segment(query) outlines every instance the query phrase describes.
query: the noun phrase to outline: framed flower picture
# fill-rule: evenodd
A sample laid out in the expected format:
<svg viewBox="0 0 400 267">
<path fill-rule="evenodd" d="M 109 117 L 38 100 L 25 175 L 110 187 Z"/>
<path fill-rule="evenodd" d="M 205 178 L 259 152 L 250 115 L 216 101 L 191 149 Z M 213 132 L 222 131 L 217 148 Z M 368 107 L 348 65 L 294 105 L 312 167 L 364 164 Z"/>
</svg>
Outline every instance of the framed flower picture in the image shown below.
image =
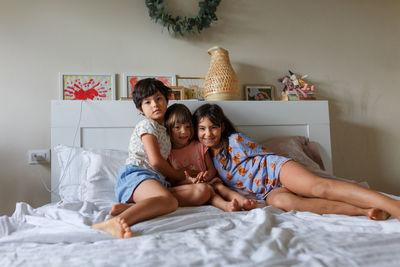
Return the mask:
<svg viewBox="0 0 400 267">
<path fill-rule="evenodd" d="M 124 90 L 129 98 L 131 98 L 134 87 L 138 81 L 147 78 L 154 78 L 161 81 L 162 82 L 168 87 L 177 85 L 176 84 L 176 80 L 175 75 L 169 74 L 171 75 L 155 75 L 151 74 L 147 75 L 129 74 L 124 74 Z"/>
<path fill-rule="evenodd" d="M 59 73 L 60 83 L 60 99 L 65 100 L 116 100 L 115 74 L 105 73 Z"/>
</svg>

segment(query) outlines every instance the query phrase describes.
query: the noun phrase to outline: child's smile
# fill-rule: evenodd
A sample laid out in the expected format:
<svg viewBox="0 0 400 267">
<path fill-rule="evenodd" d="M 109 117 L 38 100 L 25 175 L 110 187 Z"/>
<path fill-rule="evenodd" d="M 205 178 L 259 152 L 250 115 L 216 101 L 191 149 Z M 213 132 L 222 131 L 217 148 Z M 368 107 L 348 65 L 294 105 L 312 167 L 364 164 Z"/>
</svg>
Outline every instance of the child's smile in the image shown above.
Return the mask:
<svg viewBox="0 0 400 267">
<path fill-rule="evenodd" d="M 187 145 L 189 142 L 192 136 L 192 132 L 191 125 L 188 121 L 187 123 L 175 123 L 174 127 L 172 129 L 171 133 L 172 143 L 174 148 L 180 148 Z"/>
<path fill-rule="evenodd" d="M 212 123 L 207 117 L 204 117 L 199 121 L 198 126 L 198 138 L 201 143 L 213 149 L 219 149 L 220 147 L 221 131 L 221 127 Z"/>
</svg>

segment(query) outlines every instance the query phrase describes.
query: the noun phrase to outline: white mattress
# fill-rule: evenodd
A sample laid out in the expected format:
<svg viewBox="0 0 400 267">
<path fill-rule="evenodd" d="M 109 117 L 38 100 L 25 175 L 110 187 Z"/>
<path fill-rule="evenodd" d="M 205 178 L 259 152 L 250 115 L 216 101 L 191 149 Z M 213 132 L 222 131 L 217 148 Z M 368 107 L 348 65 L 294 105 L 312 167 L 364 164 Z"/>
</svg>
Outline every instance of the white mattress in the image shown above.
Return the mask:
<svg viewBox="0 0 400 267">
<path fill-rule="evenodd" d="M 263 207 L 249 211 L 226 213 L 211 206 L 181 208 L 170 214 L 137 224 L 131 228 L 137 236 L 130 239 L 116 239 L 102 232 L 90 229 L 90 225 L 104 220 L 112 204 L 95 204 L 88 202 L 67 203 L 69 204 L 56 203 L 34 209 L 26 203 L 17 203 L 16 210 L 12 217 L 0 216 L 0 266 L 182 266 L 197 265 L 212 266 L 270 266 L 397 266 L 400 262 L 400 222 L 392 218 L 386 221 L 372 221 L 363 216 L 326 215 L 322 216 L 306 212 L 284 212 L 272 207 Z"/>
</svg>

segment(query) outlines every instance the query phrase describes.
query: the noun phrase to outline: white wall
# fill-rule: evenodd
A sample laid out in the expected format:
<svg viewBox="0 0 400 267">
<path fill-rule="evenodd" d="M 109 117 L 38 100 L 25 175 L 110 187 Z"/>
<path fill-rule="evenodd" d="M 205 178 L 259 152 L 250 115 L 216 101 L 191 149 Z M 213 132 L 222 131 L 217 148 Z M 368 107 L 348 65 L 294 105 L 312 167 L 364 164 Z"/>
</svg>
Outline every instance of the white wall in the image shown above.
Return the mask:
<svg viewBox="0 0 400 267">
<path fill-rule="evenodd" d="M 217 10 L 219 21 L 200 35 L 181 38 L 174 38 L 150 19 L 143 1 L 135 0 L 69 0 L 0 0 L 0 128 L 0 214 L 11 214 L 17 201 L 29 202 L 34 208 L 50 201 L 50 195 L 40 182 L 40 176 L 46 184 L 50 183 L 49 166 L 27 165 L 26 150 L 50 147 L 50 100 L 58 98 L 58 72 L 175 73 L 183 76 L 205 75 L 209 65 L 208 47 L 219 45 L 229 50 L 231 62 L 239 77 L 241 85 L 250 83 L 273 84 L 280 88 L 276 80 L 290 69 L 301 74 L 309 74 L 309 80 L 316 85 L 321 99 L 330 100 L 333 157 L 335 174 L 344 177 L 368 181 L 373 188 L 390 193 L 400 194 L 400 127 L 398 115 L 400 111 L 399 101 L 400 97 L 400 1 L 392 0 L 301 0 L 223 0 Z M 166 0 L 174 14 L 195 14 L 189 12 L 199 1 Z M 120 93 L 122 88 L 122 74 L 118 78 Z"/>
</svg>

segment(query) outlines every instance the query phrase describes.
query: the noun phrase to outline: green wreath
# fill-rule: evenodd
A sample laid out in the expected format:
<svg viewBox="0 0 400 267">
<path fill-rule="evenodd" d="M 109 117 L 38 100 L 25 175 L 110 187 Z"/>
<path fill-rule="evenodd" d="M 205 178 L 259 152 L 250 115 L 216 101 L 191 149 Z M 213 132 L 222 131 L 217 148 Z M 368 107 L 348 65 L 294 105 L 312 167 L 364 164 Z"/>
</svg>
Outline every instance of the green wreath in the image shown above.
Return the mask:
<svg viewBox="0 0 400 267">
<path fill-rule="evenodd" d="M 199 33 L 204 29 L 209 27 L 213 21 L 217 21 L 216 10 L 221 1 L 222 0 L 209 0 L 199 1 L 199 5 L 200 9 L 197 16 L 193 18 L 189 18 L 185 15 L 183 18 L 179 16 L 173 17 L 170 12 L 165 12 L 166 4 L 161 0 L 146 0 L 145 3 L 147 7 L 149 12 L 149 17 L 156 22 L 160 21 L 164 28 L 166 27 L 169 32 L 174 32 L 175 36 L 179 33 L 182 37 L 186 31 L 191 34 L 194 34 L 196 28 L 198 33 Z"/>
</svg>

